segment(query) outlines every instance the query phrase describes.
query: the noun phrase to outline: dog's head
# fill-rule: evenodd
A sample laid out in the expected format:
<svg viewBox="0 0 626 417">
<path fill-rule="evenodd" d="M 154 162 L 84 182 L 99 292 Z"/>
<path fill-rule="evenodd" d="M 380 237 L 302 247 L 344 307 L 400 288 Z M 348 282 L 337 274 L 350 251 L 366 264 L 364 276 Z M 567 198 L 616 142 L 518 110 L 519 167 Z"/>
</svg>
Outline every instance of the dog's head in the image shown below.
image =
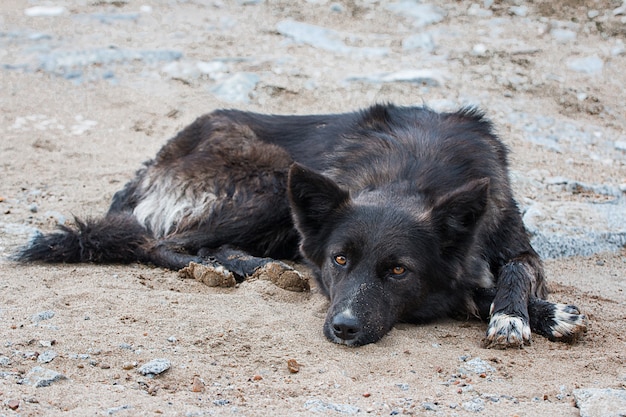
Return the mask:
<svg viewBox="0 0 626 417">
<path fill-rule="evenodd" d="M 399 321 L 424 321 L 443 315 L 461 301 L 455 295 L 456 277 L 461 279 L 463 258 L 473 239 L 478 222 L 486 208 L 488 195 L 488 180 L 473 181 L 460 188 L 433 199 L 391 190 L 366 192 L 352 196 L 330 179 L 294 163 L 290 171 L 289 182 L 289 196 L 295 223 L 301 237 L 301 253 L 317 267 L 316 275 L 320 289 L 331 299 L 323 333 L 333 342 L 354 346 L 376 342 Z"/>
</svg>

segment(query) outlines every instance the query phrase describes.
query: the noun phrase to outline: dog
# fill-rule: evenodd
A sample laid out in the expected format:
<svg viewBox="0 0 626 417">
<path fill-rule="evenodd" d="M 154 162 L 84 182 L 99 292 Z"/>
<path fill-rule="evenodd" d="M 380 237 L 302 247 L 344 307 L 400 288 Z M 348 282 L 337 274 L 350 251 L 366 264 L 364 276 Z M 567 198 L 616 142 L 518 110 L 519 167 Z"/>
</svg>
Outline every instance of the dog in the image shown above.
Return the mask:
<svg viewBox="0 0 626 417">
<path fill-rule="evenodd" d="M 495 133 L 492 123 L 477 108 L 463 108 L 455 112 L 439 113 L 428 108 L 377 104 L 363 110 L 340 114 L 304 115 L 265 115 L 234 110 L 218 110 L 198 118 L 165 144 L 113 198 L 108 212 L 100 219 L 75 220 L 75 225 L 45 235 L 39 234 L 17 254 L 18 261 L 124 263 L 137 261 L 177 270 L 195 261 L 231 270 L 242 280 L 270 260 L 303 260 L 310 264 L 320 291 L 330 300 L 323 331 L 330 341 L 352 347 L 377 342 L 398 322 L 425 323 L 444 317 L 477 317 L 488 322 L 484 346 L 497 348 L 520 347 L 531 342 L 531 331 L 555 341 L 575 342 L 586 330 L 586 319 L 576 306 L 549 302 L 542 262 L 530 244 L 508 177 L 508 149 Z"/>
</svg>

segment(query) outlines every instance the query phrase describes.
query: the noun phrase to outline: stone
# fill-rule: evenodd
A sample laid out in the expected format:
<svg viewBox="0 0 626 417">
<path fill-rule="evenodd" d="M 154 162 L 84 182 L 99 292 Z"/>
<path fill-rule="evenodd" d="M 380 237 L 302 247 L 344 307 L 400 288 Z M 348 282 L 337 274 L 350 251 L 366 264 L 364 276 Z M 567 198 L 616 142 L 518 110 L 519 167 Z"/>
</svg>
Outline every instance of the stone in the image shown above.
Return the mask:
<svg viewBox="0 0 626 417">
<path fill-rule="evenodd" d="M 386 7 L 388 10 L 412 20 L 414 27 L 421 27 L 441 22 L 446 15 L 444 10 L 432 4 L 419 2 L 414 0 L 406 0 L 389 4 Z"/>
<path fill-rule="evenodd" d="M 332 411 L 344 414 L 356 414 L 360 412 L 360 410 L 358 407 L 347 404 L 336 404 L 327 402 L 317 399 L 312 399 L 305 402 L 304 408 L 310 411 L 320 413 L 324 413 L 328 411 Z"/>
<path fill-rule="evenodd" d="M 278 32 L 284 36 L 291 38 L 296 42 L 309 45 L 319 49 L 345 55 L 352 55 L 374 57 L 387 55 L 390 51 L 389 48 L 361 47 L 352 47 L 345 44 L 342 38 L 347 37 L 355 38 L 357 36 L 349 34 L 340 34 L 339 32 L 319 26 L 295 21 L 287 19 L 279 22 L 276 27 Z"/>
<path fill-rule="evenodd" d="M 251 95 L 256 86 L 260 82 L 260 78 L 256 73 L 240 72 L 242 73 L 237 73 L 225 79 L 212 88 L 211 91 L 214 95 L 222 100 L 229 102 L 249 103 Z"/>
<path fill-rule="evenodd" d="M 596 55 L 586 57 L 578 58 L 574 58 L 567 61 L 567 66 L 570 70 L 581 73 L 588 74 L 597 74 L 601 73 L 603 68 L 604 62 L 600 57 Z"/>
<path fill-rule="evenodd" d="M 388 83 L 403 82 L 434 87 L 438 87 L 443 85 L 445 81 L 443 73 L 435 70 L 423 69 L 411 69 L 388 73 L 383 73 L 360 76 L 355 76 L 347 78 L 347 81 L 357 81 L 375 83 Z"/>
<path fill-rule="evenodd" d="M 531 236 L 531 244 L 542 258 L 555 258 L 573 256 L 587 256 L 604 251 L 613 252 L 621 249 L 626 243 L 626 201 L 622 198 L 609 203 L 573 202 L 537 202 L 527 208 L 523 216 L 524 223 Z"/>
<path fill-rule="evenodd" d="M 155 359 L 141 366 L 138 370 L 138 372 L 145 376 L 153 377 L 166 371 L 171 367 L 171 363 L 168 359 L 160 358 L 159 359 Z"/>
<path fill-rule="evenodd" d="M 626 390 L 622 389 L 611 389 L 592 388 L 588 389 L 575 389 L 573 392 L 577 406 L 580 410 L 580 417 L 593 417 L 597 416 L 608 417 L 623 417 L 626 413 Z"/>
<path fill-rule="evenodd" d="M 50 386 L 53 383 L 57 382 L 61 380 L 67 379 L 64 375 L 53 370 L 37 366 L 30 370 L 22 381 L 22 384 L 33 386 L 37 388 Z"/>
</svg>

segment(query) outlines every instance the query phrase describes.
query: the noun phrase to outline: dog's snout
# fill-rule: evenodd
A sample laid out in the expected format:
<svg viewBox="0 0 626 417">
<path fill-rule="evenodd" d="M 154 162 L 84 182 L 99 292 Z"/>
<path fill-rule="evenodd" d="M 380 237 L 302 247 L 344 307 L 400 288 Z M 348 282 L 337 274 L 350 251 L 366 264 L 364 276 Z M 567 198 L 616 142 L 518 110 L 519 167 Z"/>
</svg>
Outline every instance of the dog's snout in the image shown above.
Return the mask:
<svg viewBox="0 0 626 417">
<path fill-rule="evenodd" d="M 334 335 L 338 338 L 345 341 L 350 341 L 357 338 L 361 330 L 360 324 L 357 319 L 353 316 L 349 314 L 343 313 L 338 313 L 333 319 L 331 324 Z"/>
</svg>

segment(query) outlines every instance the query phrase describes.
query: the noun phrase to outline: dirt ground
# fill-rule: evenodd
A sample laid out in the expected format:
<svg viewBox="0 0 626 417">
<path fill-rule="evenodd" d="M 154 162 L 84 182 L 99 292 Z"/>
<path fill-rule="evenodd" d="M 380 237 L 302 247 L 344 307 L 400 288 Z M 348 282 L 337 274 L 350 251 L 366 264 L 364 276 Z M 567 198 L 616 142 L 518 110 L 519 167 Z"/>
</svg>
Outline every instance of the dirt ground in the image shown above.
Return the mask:
<svg viewBox="0 0 626 417">
<path fill-rule="evenodd" d="M 163 143 L 199 115 L 224 106 L 271 113 L 319 113 L 351 110 L 381 101 L 447 108 L 474 103 L 484 108 L 511 149 L 516 192 L 521 204 L 584 197 L 556 192 L 545 183 L 546 178 L 562 177 L 583 182 L 618 186 L 626 183 L 626 127 L 624 21 L 616 1 L 440 2 L 441 22 L 417 27 L 410 16 L 389 9 L 389 2 L 369 1 L 129 1 L 54 0 L 50 2 L 3 0 L 0 6 L 0 292 L 0 415 L 129 415 L 423 415 L 578 416 L 572 391 L 577 388 L 626 388 L 626 251 L 546 261 L 552 300 L 577 304 L 589 319 L 589 332 L 576 346 L 552 343 L 538 336 L 523 350 L 487 350 L 480 346 L 487 324 L 478 322 L 441 321 L 427 326 L 398 325 L 377 344 L 352 349 L 328 343 L 321 332 L 327 303 L 314 287 L 310 292 L 290 292 L 258 279 L 231 289 L 212 288 L 169 271 L 143 265 L 17 265 L 7 258 L 36 229 L 48 231 L 72 216 L 97 216 L 106 210 L 112 196 Z M 78 63 L 75 75 L 46 64 L 56 52 L 96 51 L 180 51 L 182 56 L 169 62 L 141 59 Z M 279 22 L 289 19 L 335 30 L 351 51 L 335 51 L 296 42 L 276 30 Z M 554 122 L 551 127 L 558 138 L 560 125 L 574 126 L 578 136 L 594 138 L 588 145 L 575 138 L 560 143 L 558 151 L 527 139 L 532 130 L 516 114 Z M 260 79 L 245 102 L 228 102 L 217 97 L 214 88 L 233 73 L 256 73 Z M 369 82 L 358 77 L 402 70 L 427 70 L 437 82 Z M 171 368 L 155 377 L 141 375 L 139 367 L 155 359 L 167 359 Z M 567 65 L 571 60 L 591 56 L 600 58 L 602 69 L 575 70 Z M 63 375 L 43 388 L 32 382 L 38 366 Z M 430 33 L 433 45 L 410 48 L 402 41 L 417 33 Z M 215 71 L 196 71 L 199 62 L 212 64 Z M 377 47 L 386 52 L 367 54 L 365 47 Z"/>
</svg>

